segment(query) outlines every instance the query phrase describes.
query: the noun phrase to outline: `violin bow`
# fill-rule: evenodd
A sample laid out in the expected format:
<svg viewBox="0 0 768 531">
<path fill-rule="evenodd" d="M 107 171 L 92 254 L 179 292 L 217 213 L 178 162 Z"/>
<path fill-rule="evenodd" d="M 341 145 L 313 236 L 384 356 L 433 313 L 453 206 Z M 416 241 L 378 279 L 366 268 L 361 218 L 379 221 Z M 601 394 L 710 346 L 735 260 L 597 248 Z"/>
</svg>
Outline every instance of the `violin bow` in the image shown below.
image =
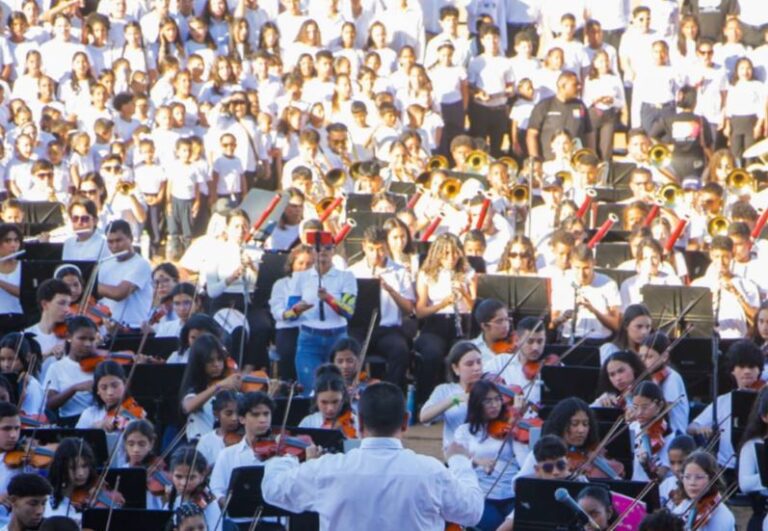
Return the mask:
<svg viewBox="0 0 768 531">
<path fill-rule="evenodd" d="M 678 398 L 668 404 L 656 415 L 648 422 L 644 425 L 641 426 L 641 433 L 638 433 L 635 437 L 635 443 L 643 436 L 646 429 L 664 418 L 685 396 L 683 393 Z M 610 441 L 611 443 L 615 438 Z"/>
<path fill-rule="evenodd" d="M 692 500 L 690 506 L 679 516 L 686 518 L 691 511 L 695 509 L 697 503 L 706 496 L 707 496 L 712 487 L 717 484 L 717 483 L 724 474 L 730 462 L 735 458 L 735 454 L 730 456 L 726 462 L 721 466 L 719 471 L 713 476 L 702 491 Z"/>
<path fill-rule="evenodd" d="M 185 434 L 185 430 L 181 429 L 174 437 L 168 445 L 165 451 L 161 453 L 155 461 L 147 469 L 147 475 L 151 475 L 154 471 L 158 469 L 160 465 L 175 448 L 179 441 L 183 438 Z"/>
<path fill-rule="evenodd" d="M 148 326 L 143 332 L 137 351 L 134 357 L 128 377 L 126 379 L 121 397 L 114 414 L 116 422 L 119 414 L 123 408 L 123 404 L 127 397 L 132 379 L 134 377 L 136 369 L 138 365 L 138 357 L 143 354 L 143 350 L 146 344 L 150 330 Z"/>
<path fill-rule="evenodd" d="M 585 460 L 576 470 L 572 471 L 568 479 L 572 480 L 579 476 L 582 472 L 584 470 L 593 463 L 596 458 L 600 455 L 607 445 L 615 439 L 627 426 L 623 415 L 619 415 L 603 438 L 590 453 Z"/>
<path fill-rule="evenodd" d="M 734 482 L 727 487 L 725 492 L 721 494 L 718 500 L 705 512 L 703 517 L 699 523 L 692 526 L 691 531 L 695 531 L 702 528 L 718 507 L 729 500 L 739 489 L 738 482 Z"/>
<path fill-rule="evenodd" d="M 109 504 L 107 520 L 106 524 L 105 531 L 109 531 L 111 524 L 114 509 L 115 505 L 113 502 Z M 115 484 L 114 490 L 118 491 L 121 477 L 118 474 Z"/>
<path fill-rule="evenodd" d="M 651 490 L 658 483 L 658 479 L 653 479 L 649 482 L 648 482 L 638 495 L 633 500 L 627 507 L 605 531 L 615 531 L 617 528 L 623 521 L 634 509 Z"/>
<path fill-rule="evenodd" d="M 28 376 L 33 372 L 37 359 L 36 357 L 32 357 L 30 361 L 28 366 L 27 371 L 21 371 L 19 375 L 23 380 L 19 391 L 19 395 L 17 405 L 17 409 L 21 410 L 21 407 L 24 400 L 28 384 Z M 44 406 L 45 400 L 44 400 L 42 405 Z M 39 414 L 43 413 L 41 410 Z"/>
<path fill-rule="evenodd" d="M 252 522 L 248 529 L 248 531 L 255 531 L 257 526 L 260 521 L 264 508 L 262 505 L 259 505 L 254 513 Z"/>
<path fill-rule="evenodd" d="M 26 445 L 25 456 L 24 460 L 28 462 L 32 449 L 32 445 L 35 438 L 37 432 L 40 427 L 40 423 L 34 427 L 31 435 L 28 440 Z M 45 399 L 40 406 L 38 410 L 38 417 L 43 413 L 45 406 Z M 49 381 L 45 386 L 43 396 L 46 396 L 50 383 Z"/>
<path fill-rule="evenodd" d="M 359 365 L 352 385 L 355 387 L 360 383 L 360 378 L 367 354 L 367 353 L 379 313 L 379 308 L 374 308 L 372 312 L 365 338 L 361 349 L 361 353 Z"/>
<path fill-rule="evenodd" d="M 16 344 L 14 352 L 14 356 L 11 367 L 13 367 L 18 359 L 20 354 L 20 352 L 23 342 L 25 338 L 23 332 L 18 332 L 19 336 Z"/>
<path fill-rule="evenodd" d="M 277 453 L 279 454 L 282 444 L 283 440 L 282 436 L 285 432 L 289 416 L 290 408 L 291 408 L 295 392 L 295 381 L 290 387 L 289 394 L 287 402 L 286 407 L 282 421 L 280 431 L 280 437 L 277 444 Z"/>
<path fill-rule="evenodd" d="M 721 420 L 720 420 L 713 433 L 710 440 L 705 447 L 705 451 L 711 453 L 714 449 L 715 446 L 720 439 L 723 433 L 721 429 L 726 420 L 730 419 L 732 415 L 728 414 Z"/>
<path fill-rule="evenodd" d="M 228 489 L 226 498 L 224 503 L 221 509 L 220 514 L 212 531 L 218 531 L 221 523 L 227 511 L 233 495 L 232 491 Z M 260 511 L 259 513 L 259 519 L 260 517 Z"/>
<path fill-rule="evenodd" d="M 193 447 L 189 447 L 194 452 L 191 464 L 188 468 L 188 472 L 185 479 L 185 491 L 189 490 L 187 486 L 192 473 L 194 470 L 199 452 Z M 181 493 L 181 503 L 185 502 L 185 496 L 188 495 L 184 492 Z"/>
</svg>

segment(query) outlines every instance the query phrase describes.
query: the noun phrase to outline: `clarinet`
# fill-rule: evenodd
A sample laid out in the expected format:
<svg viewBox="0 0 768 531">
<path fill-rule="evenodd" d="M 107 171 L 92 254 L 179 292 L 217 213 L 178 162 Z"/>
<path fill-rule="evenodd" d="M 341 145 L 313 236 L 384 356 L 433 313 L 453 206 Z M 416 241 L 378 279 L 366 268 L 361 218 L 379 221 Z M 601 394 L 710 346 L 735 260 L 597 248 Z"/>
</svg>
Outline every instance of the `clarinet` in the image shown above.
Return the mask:
<svg viewBox="0 0 768 531">
<path fill-rule="evenodd" d="M 454 297 L 453 304 L 455 330 L 457 338 L 461 339 L 464 335 L 463 330 L 461 313 L 459 311 L 459 304 L 460 292 L 458 289 L 454 289 L 453 292 Z"/>
<path fill-rule="evenodd" d="M 569 340 L 569 344 L 572 345 L 576 342 L 576 332 L 578 316 L 578 309 L 579 307 L 577 303 L 580 287 L 574 282 L 572 286 L 574 290 L 574 309 L 572 317 L 571 328 L 571 335 Z"/>
</svg>

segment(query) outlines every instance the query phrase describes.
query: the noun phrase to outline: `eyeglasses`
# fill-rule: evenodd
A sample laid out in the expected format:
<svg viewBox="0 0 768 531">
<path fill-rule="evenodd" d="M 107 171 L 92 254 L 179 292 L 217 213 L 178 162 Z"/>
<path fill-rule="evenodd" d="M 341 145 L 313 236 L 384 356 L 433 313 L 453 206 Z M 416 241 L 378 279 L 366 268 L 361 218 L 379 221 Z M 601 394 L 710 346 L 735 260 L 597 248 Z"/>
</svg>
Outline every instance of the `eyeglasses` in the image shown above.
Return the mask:
<svg viewBox="0 0 768 531">
<path fill-rule="evenodd" d="M 530 255 L 526 252 L 519 253 L 517 252 L 509 252 L 508 255 L 511 258 L 526 258 Z"/>
<path fill-rule="evenodd" d="M 552 474 L 556 468 L 558 471 L 562 472 L 566 470 L 567 466 L 567 461 L 564 459 L 559 459 L 554 462 L 545 462 L 540 465 L 542 470 L 547 474 Z"/>
<path fill-rule="evenodd" d="M 230 147 L 236 147 L 236 144 L 232 142 L 225 142 L 227 143 L 222 143 L 221 146 L 225 148 Z"/>
<path fill-rule="evenodd" d="M 698 53 L 704 55 L 713 55 L 713 53 L 714 53 L 712 49 L 703 49 L 705 50 L 700 49 L 699 51 L 698 49 Z"/>
<path fill-rule="evenodd" d="M 98 190 L 96 189 L 90 189 L 86 190 L 81 188 L 80 193 L 87 195 L 96 195 L 98 194 Z"/>
<path fill-rule="evenodd" d="M 494 405 L 502 402 L 502 397 L 497 395 L 497 396 L 488 397 L 482 400 L 482 404 L 486 406 Z"/>
<path fill-rule="evenodd" d="M 102 171 L 108 171 L 110 172 L 122 170 L 120 165 L 115 165 L 113 166 L 104 166 L 102 167 Z"/>
<path fill-rule="evenodd" d="M 76 215 L 72 215 L 71 217 L 72 223 L 76 224 L 83 223 L 87 223 L 91 220 L 91 216 L 87 214 L 82 216 Z"/>
</svg>

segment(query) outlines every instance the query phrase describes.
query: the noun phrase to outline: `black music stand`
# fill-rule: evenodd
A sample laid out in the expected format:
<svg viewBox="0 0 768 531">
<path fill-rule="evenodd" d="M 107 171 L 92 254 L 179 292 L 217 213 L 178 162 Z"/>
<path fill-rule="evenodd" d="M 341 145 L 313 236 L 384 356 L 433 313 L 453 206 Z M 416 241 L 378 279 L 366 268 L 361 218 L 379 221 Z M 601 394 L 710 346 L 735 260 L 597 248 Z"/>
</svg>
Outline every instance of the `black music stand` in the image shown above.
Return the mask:
<svg viewBox="0 0 768 531">
<path fill-rule="evenodd" d="M 148 335 L 143 349 L 142 354 L 152 356 L 166 360 L 173 352 L 178 350 L 180 342 L 178 337 L 157 337 L 153 335 Z M 112 352 L 127 351 L 137 352 L 142 339 L 142 334 L 118 334 L 112 346 Z"/>
<path fill-rule="evenodd" d="M 755 447 L 756 453 L 757 462 L 762 485 L 768 485 L 768 446 L 763 442 L 757 442 Z"/>
<path fill-rule="evenodd" d="M 256 281 L 253 301 L 254 307 L 268 307 L 273 286 L 278 279 L 286 276 L 285 265 L 287 260 L 288 254 L 283 252 L 266 252 L 262 254 L 258 269 L 258 273 Z"/>
<path fill-rule="evenodd" d="M 37 242 L 24 243 L 24 248 L 25 252 L 24 256 L 24 260 L 30 261 L 31 260 L 62 261 L 63 243 Z"/>
<path fill-rule="evenodd" d="M 366 228 L 370 226 L 382 227 L 385 221 L 395 216 L 390 213 L 384 213 L 365 211 L 355 211 L 351 213 L 353 211 L 347 211 L 351 214 L 347 217 L 353 219 L 356 224 L 347 236 L 345 241 L 362 241 Z M 347 254 L 348 259 L 351 257 Z"/>
<path fill-rule="evenodd" d="M 680 327 L 678 332 L 682 331 L 688 324 L 693 324 L 695 327 L 688 337 L 711 338 L 714 326 L 712 295 L 710 289 L 705 287 L 671 286 L 646 285 L 641 288 L 643 300 L 651 313 L 655 326 L 668 333 L 670 325 L 679 319 Z"/>
<path fill-rule="evenodd" d="M 101 429 L 50 428 L 41 428 L 37 429 L 25 429 L 21 430 L 22 437 L 32 437 L 44 445 L 46 444 L 57 443 L 66 438 L 80 438 L 86 441 L 91 447 L 94 453 L 97 466 L 103 466 L 109 458 L 109 455 L 105 431 Z"/>
<path fill-rule="evenodd" d="M 610 187 L 617 189 L 629 189 L 629 177 L 631 173 L 637 166 L 635 163 L 629 162 L 612 162 L 609 169 L 607 183 Z"/>
<path fill-rule="evenodd" d="M 32 238 L 38 236 L 44 232 L 49 232 L 60 227 L 52 223 L 33 223 L 25 222 L 17 225 L 21 228 L 23 237 L 26 238 Z M 25 247 L 31 244 L 39 242 L 26 242 Z M 60 243 L 55 245 L 61 245 Z"/>
<path fill-rule="evenodd" d="M 21 267 L 21 294 L 20 301 L 28 323 L 32 324 L 39 320 L 40 310 L 37 305 L 36 297 L 37 289 L 43 281 L 53 278 L 55 270 L 64 263 L 60 260 L 32 260 L 24 259 L 20 261 Z M 65 263 L 76 265 L 80 270 L 83 276 L 84 282 L 87 282 L 95 265 L 94 261 L 69 261 Z"/>
<path fill-rule="evenodd" d="M 687 249 L 684 253 L 684 257 L 688 271 L 689 278 L 692 280 L 704 276 L 711 262 L 711 260 L 708 253 L 703 251 L 688 251 Z"/>
<path fill-rule="evenodd" d="M 739 448 L 741 443 L 741 439 L 747 424 L 750 412 L 757 397 L 757 392 L 750 390 L 735 390 L 731 392 L 732 401 L 730 422 L 731 426 L 731 442 L 734 449 Z"/>
<path fill-rule="evenodd" d="M 286 425 L 289 426 L 291 425 L 296 426 L 309 414 L 312 401 L 309 397 L 294 396 L 291 405 Z M 272 420 L 278 425 L 282 425 L 288 402 L 288 397 L 279 397 L 274 399 L 275 405 L 275 410 L 272 416 Z"/>
<path fill-rule="evenodd" d="M 562 363 L 566 366 L 577 366 L 599 368 L 600 364 L 599 348 L 591 346 L 581 345 L 571 352 Z M 547 344 L 545 347 L 545 354 L 554 354 L 560 357 L 564 353 L 572 348 L 571 346 L 559 344 Z"/>
<path fill-rule="evenodd" d="M 407 196 L 411 196 L 416 192 L 417 188 L 416 184 L 414 183 L 398 181 L 394 181 L 389 184 L 388 189 L 389 193 Z"/>
<path fill-rule="evenodd" d="M 624 281 L 631 277 L 636 275 L 638 273 L 636 271 L 628 270 L 623 270 L 612 268 L 603 268 L 595 268 L 595 272 L 604 275 L 608 277 L 616 283 L 618 288 L 620 288 Z"/>
<path fill-rule="evenodd" d="M 624 262 L 632 258 L 630 247 L 627 243 L 606 242 L 602 242 L 595 247 L 595 263 L 597 267 L 604 268 L 616 268 Z"/>
<path fill-rule="evenodd" d="M 632 192 L 628 189 L 618 189 L 602 187 L 594 187 L 596 194 L 593 201 L 597 202 L 612 203 L 617 203 L 629 198 L 632 196 Z"/>
<path fill-rule="evenodd" d="M 147 473 L 146 469 L 138 467 L 130 468 L 110 468 L 107 473 L 106 478 L 106 483 L 113 489 L 117 484 L 117 489 L 125 499 L 125 503 L 122 508 L 127 509 L 146 509 L 147 479 Z M 103 467 L 99 472 L 103 473 Z M 119 485 L 117 481 L 119 477 Z"/>
<path fill-rule="evenodd" d="M 235 468 L 230 477 L 228 492 L 232 493 L 227 510 L 227 516 L 231 518 L 244 518 L 253 519 L 258 509 L 262 510 L 261 517 L 288 517 L 292 528 L 309 531 L 313 531 L 319 528 L 319 520 L 316 513 L 307 513 L 296 514 L 266 503 L 263 498 L 261 486 L 264 475 L 264 466 L 248 466 Z"/>
<path fill-rule="evenodd" d="M 107 522 L 110 522 L 109 531 L 134 531 L 138 529 L 151 530 L 162 530 L 174 515 L 173 511 L 137 509 L 112 509 L 110 518 L 110 509 L 88 509 L 83 512 L 82 525 L 83 529 L 103 530 L 107 529 Z"/>
<path fill-rule="evenodd" d="M 516 322 L 524 317 L 531 316 L 538 317 L 549 307 L 550 287 L 550 279 L 542 277 L 497 275 L 480 275 L 478 278 L 477 299 L 492 298 L 500 300 L 506 304 Z"/>
<path fill-rule="evenodd" d="M 64 204 L 57 202 L 43 201 L 39 202 L 35 201 L 22 201 L 21 206 L 24 213 L 24 218 L 25 222 L 51 226 L 53 228 L 61 226 L 65 224 L 64 217 Z"/>
<path fill-rule="evenodd" d="M 592 367 L 543 366 L 541 373 L 542 382 L 541 399 L 542 404 L 555 404 L 561 400 L 574 396 L 582 399 L 588 403 L 592 402 L 595 396 L 599 375 L 599 369 Z"/>
<path fill-rule="evenodd" d="M 344 444 L 345 438 L 340 429 L 301 428 L 288 425 L 286 429 L 292 436 L 301 435 L 306 435 L 311 438 L 315 445 L 322 447 L 323 449 L 332 453 L 344 453 Z M 273 425 L 273 428 L 280 429 L 280 426 Z M 272 420 L 283 420 L 281 418 Z"/>
<path fill-rule="evenodd" d="M 714 371 L 712 351 L 712 341 L 708 338 L 696 338 L 686 337 L 670 352 L 670 364 L 681 374 L 690 400 L 699 400 L 707 402 L 711 400 L 711 388 Z M 727 361 L 718 353 L 718 365 L 724 365 Z M 718 374 L 723 373 L 719 370 L 718 366 Z"/>
<path fill-rule="evenodd" d="M 364 194 L 356 193 L 347 195 L 345 210 L 348 214 L 362 212 L 372 212 L 372 200 L 374 196 L 373 194 Z M 406 205 L 406 199 L 404 196 L 400 195 L 391 194 L 391 198 L 394 200 L 396 207 L 396 211 L 401 211 L 405 209 Z M 392 213 L 388 215 L 392 218 Z"/>
<path fill-rule="evenodd" d="M 599 227 L 603 223 L 607 220 L 610 214 L 616 215 L 621 221 L 623 211 L 626 205 L 611 203 L 598 203 L 595 219 L 595 228 Z M 618 222 L 614 224 L 609 232 L 622 230 L 621 222 Z"/>
<path fill-rule="evenodd" d="M 157 433 L 163 433 L 165 427 L 171 425 L 180 425 L 183 421 L 179 406 L 179 400 L 181 381 L 187 364 L 138 364 L 130 384 L 130 392 L 137 402 L 147 411 L 147 415 L 154 420 Z"/>
<path fill-rule="evenodd" d="M 355 304 L 355 310 L 348 323 L 349 327 L 362 327 L 367 330 L 374 310 L 377 309 L 379 314 L 377 321 L 380 320 L 381 314 L 380 304 L 381 290 L 380 280 L 376 279 L 366 279 L 358 278 L 357 283 L 358 291 Z"/>
<path fill-rule="evenodd" d="M 633 473 L 634 456 L 633 447 L 629 429 L 622 432 L 612 441 L 606 446 L 606 451 L 607 455 L 623 464 L 625 471 L 625 477 L 631 478 Z M 598 420 L 599 437 L 603 438 L 613 426 L 615 419 L 611 421 Z M 606 408 L 604 415 L 614 408 Z"/>
<path fill-rule="evenodd" d="M 623 480 L 614 480 L 603 478 L 591 478 L 589 482 L 594 482 L 602 484 L 608 487 L 611 491 L 634 498 L 638 496 L 646 486 L 646 482 Z M 648 514 L 652 513 L 661 507 L 660 497 L 658 485 L 655 485 L 641 500 L 646 503 L 646 507 Z"/>
</svg>

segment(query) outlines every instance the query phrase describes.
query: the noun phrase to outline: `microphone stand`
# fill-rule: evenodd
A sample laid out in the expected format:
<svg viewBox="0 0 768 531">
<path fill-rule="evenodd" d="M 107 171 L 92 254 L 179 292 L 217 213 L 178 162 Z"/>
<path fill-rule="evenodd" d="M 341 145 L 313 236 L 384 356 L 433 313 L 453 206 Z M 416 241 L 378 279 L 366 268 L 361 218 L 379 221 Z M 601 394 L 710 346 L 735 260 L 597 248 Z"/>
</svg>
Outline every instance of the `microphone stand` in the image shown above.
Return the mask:
<svg viewBox="0 0 768 531">
<path fill-rule="evenodd" d="M 717 301 L 717 305 L 715 309 L 714 324 L 712 332 L 711 345 L 712 350 L 711 357 L 713 366 L 712 381 L 712 426 L 719 426 L 718 417 L 717 405 L 718 393 L 718 371 L 719 345 L 720 341 L 719 330 L 719 324 L 721 301 L 721 287 L 719 282 L 720 278 L 718 278 Z"/>
</svg>

